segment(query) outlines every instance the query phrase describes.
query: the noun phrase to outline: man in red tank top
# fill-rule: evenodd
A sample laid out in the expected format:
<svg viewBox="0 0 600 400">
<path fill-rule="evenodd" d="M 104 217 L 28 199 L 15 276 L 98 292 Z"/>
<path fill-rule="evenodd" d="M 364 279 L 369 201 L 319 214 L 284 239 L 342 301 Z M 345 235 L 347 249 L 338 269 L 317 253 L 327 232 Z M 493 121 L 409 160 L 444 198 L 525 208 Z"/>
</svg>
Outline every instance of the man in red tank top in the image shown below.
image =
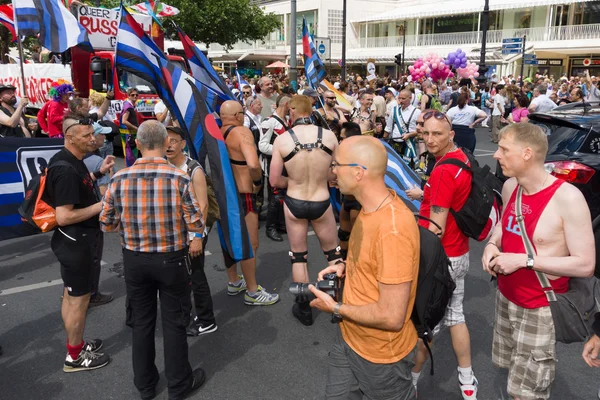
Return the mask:
<svg viewBox="0 0 600 400">
<path fill-rule="evenodd" d="M 498 286 L 492 356 L 493 363 L 499 367 L 509 369 L 507 392 L 516 399 L 546 399 L 550 397 L 550 388 L 555 375 L 555 336 L 553 319 L 548 302 L 535 273 L 539 271 L 547 274 L 556 294 L 568 291 L 569 277 L 591 277 L 594 271 L 595 251 L 590 212 L 582 193 L 575 187 L 550 175 L 543 167 L 548 147 L 547 137 L 540 127 L 527 123 L 510 125 L 500 132 L 499 148 L 493 157 L 499 161 L 503 173 L 510 178 L 504 185 L 502 194 L 504 207 L 503 215 L 483 253 L 482 263 L 484 270 L 498 278 Z M 523 187 L 522 205 L 521 209 L 527 234 L 537 253 L 531 258 L 527 256 L 516 217 L 516 194 L 519 184 Z"/>
<path fill-rule="evenodd" d="M 449 327 L 454 351 L 457 359 L 459 387 L 464 400 L 476 400 L 478 382 L 472 371 L 470 337 L 463 310 L 464 288 L 465 277 L 469 267 L 469 239 L 459 228 L 449 209 L 460 210 L 464 205 L 470 192 L 472 177 L 470 173 L 454 165 L 439 163 L 444 160 L 454 158 L 464 163 L 469 164 L 467 155 L 453 143 L 454 133 L 446 116 L 438 111 L 430 111 L 423 114 L 423 138 L 429 152 L 435 156 L 436 164 L 424 188 L 420 215 L 431 219 L 434 223 L 422 219 L 419 223 L 440 236 L 443 247 L 452 264 L 450 274 L 457 285 L 440 326 L 433 331 L 436 335 L 441 325 Z M 428 353 L 424 345 L 420 341 L 418 354 L 412 373 L 413 383 L 416 387 L 423 365 L 427 359 Z"/>
</svg>

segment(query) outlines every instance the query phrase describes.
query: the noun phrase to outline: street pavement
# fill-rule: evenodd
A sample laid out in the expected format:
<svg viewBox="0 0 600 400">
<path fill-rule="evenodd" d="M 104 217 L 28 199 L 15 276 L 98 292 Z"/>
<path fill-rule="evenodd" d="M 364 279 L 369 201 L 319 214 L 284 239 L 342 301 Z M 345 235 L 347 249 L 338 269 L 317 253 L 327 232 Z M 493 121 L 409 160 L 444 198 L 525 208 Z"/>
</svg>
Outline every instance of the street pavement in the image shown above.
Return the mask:
<svg viewBox="0 0 600 400">
<path fill-rule="evenodd" d="M 89 310 L 85 334 L 86 338 L 102 338 L 105 342 L 104 351 L 111 355 L 112 361 L 107 367 L 91 372 L 64 374 L 62 367 L 66 352 L 60 309 L 61 284 L 59 266 L 49 246 L 50 234 L 0 242 L 0 342 L 5 352 L 0 358 L 0 400 L 31 399 L 139 399 L 133 383 L 131 363 L 131 333 L 125 322 L 125 291 L 122 259 L 118 236 L 110 233 L 105 236 L 101 290 L 116 296 L 112 303 Z M 243 296 L 231 297 L 227 295 L 224 267 L 217 237 L 212 233 L 207 246 L 206 271 L 213 294 L 218 330 L 203 337 L 189 338 L 189 358 L 193 367 L 203 367 L 207 373 L 207 383 L 192 399 L 323 399 L 326 379 L 327 356 L 336 328 L 326 314 L 318 313 L 313 327 L 305 327 L 291 316 L 293 297 L 288 291 L 291 272 L 287 240 L 279 244 L 266 238 L 263 225 L 260 232 L 260 247 L 258 253 L 258 282 L 268 290 L 281 293 L 280 303 L 269 307 L 252 307 L 243 305 Z M 491 365 L 491 352 L 495 291 L 487 274 L 482 271 L 481 260 L 483 244 L 471 241 L 471 268 L 466 279 L 465 314 L 470 330 L 474 371 L 479 381 L 479 400 L 509 399 L 506 393 L 506 372 Z M 588 368 L 581 358 L 582 344 L 563 345 L 557 344 L 558 363 L 552 399 L 595 399 L 600 383 L 600 371 Z M 448 331 L 443 329 L 435 340 L 434 351 L 435 376 L 429 376 L 429 363 L 425 365 L 419 384 L 419 399 L 460 400 L 456 371 L 457 366 Z M 309 274 L 316 279 L 317 272 L 326 265 L 316 235 L 309 236 Z M 492 158 L 496 146 L 489 142 L 487 129 L 479 128 L 476 154 L 480 162 L 495 165 Z M 167 399 L 163 362 L 162 329 L 159 317 L 156 333 L 157 365 L 161 375 L 157 399 Z"/>
</svg>

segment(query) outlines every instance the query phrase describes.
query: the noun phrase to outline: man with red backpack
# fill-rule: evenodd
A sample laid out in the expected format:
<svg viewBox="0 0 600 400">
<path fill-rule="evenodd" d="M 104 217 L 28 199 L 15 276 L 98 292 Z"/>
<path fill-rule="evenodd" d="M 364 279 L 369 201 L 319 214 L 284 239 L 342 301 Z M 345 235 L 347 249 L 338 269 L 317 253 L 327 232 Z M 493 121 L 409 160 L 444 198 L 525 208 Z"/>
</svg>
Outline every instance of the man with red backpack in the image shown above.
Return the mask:
<svg viewBox="0 0 600 400">
<path fill-rule="evenodd" d="M 463 310 L 464 288 L 464 279 L 469 269 L 469 239 L 460 229 L 451 210 L 460 210 L 466 203 L 471 190 L 472 175 L 463 169 L 453 164 L 442 162 L 452 158 L 469 165 L 468 156 L 453 142 L 454 133 L 450 122 L 443 113 L 436 111 L 429 111 L 424 114 L 423 138 L 428 150 L 437 160 L 424 189 L 420 212 L 422 216 L 432 220 L 420 220 L 420 225 L 441 236 L 442 245 L 452 265 L 450 273 L 456 284 L 456 288 L 450 301 L 444 318 L 436 330 L 437 332 L 442 324 L 449 327 L 454 351 L 458 362 L 458 377 L 461 393 L 464 400 L 476 400 L 478 382 L 473 373 L 471 365 L 471 351 L 469 331 L 466 324 Z M 412 375 L 415 387 L 428 354 L 421 342 Z"/>
</svg>

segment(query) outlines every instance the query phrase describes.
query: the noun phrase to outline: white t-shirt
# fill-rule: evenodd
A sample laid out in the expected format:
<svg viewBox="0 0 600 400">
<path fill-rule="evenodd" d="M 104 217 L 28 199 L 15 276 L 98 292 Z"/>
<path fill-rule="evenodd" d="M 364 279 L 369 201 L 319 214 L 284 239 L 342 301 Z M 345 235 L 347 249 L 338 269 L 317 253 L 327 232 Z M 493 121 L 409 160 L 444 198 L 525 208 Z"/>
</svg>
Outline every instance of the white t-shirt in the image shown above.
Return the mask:
<svg viewBox="0 0 600 400">
<path fill-rule="evenodd" d="M 155 116 L 164 112 L 167 108 L 165 103 L 161 100 L 156 104 L 154 108 L 154 112 Z M 171 117 L 170 112 L 167 112 L 167 116 L 166 117 L 162 123 L 165 127 L 166 126 L 170 125 L 171 121 Z"/>
<path fill-rule="evenodd" d="M 466 105 L 461 109 L 457 106 L 449 109 L 446 114 L 449 119 L 453 125 L 458 125 L 469 126 L 477 119 L 477 115 L 482 111 L 478 108 L 473 106 Z"/>
<path fill-rule="evenodd" d="M 540 94 L 538 97 L 534 98 L 531 102 L 531 106 L 535 105 L 536 107 L 534 111 L 539 113 L 551 111 L 558 106 L 545 94 Z"/>
<path fill-rule="evenodd" d="M 169 161 L 169 164 L 181 170 L 185 173 L 189 175 L 188 170 L 187 160 L 186 158 L 186 162 L 179 166 L 172 164 Z M 199 172 L 204 173 L 204 171 L 200 165 L 199 167 L 194 170 L 194 174 L 191 176 L 190 177 L 190 181 L 192 180 L 193 176 L 195 174 Z M 196 233 L 192 232 L 188 232 L 188 236 L 190 241 L 194 239 Z M 208 231 L 206 225 L 205 226 L 203 234 L 203 235 L 207 235 Z M 203 220 L 206 221 L 206 216 L 202 216 Z"/>
<path fill-rule="evenodd" d="M 503 96 L 498 93 L 493 98 L 494 107 L 493 109 L 492 116 L 502 116 L 505 109 L 506 104 L 506 100 Z M 502 111 L 499 107 L 500 104 L 502 107 Z"/>
<path fill-rule="evenodd" d="M 588 94 L 585 100 L 590 101 L 600 101 L 600 91 L 596 85 L 592 84 L 590 86 L 590 91 L 589 89 Z"/>
<path fill-rule="evenodd" d="M 398 141 L 403 134 L 405 134 L 416 131 L 416 122 L 421 112 L 421 111 L 410 104 L 405 110 L 400 105 L 396 105 L 398 106 L 394 107 L 389 117 L 387 118 L 386 123 L 385 131 L 391 134 L 391 138 Z M 401 126 L 406 124 L 408 128 L 408 131 L 401 131 L 398 126 L 394 120 L 394 116 L 398 111 L 399 109 L 401 113 L 397 119 Z"/>
</svg>

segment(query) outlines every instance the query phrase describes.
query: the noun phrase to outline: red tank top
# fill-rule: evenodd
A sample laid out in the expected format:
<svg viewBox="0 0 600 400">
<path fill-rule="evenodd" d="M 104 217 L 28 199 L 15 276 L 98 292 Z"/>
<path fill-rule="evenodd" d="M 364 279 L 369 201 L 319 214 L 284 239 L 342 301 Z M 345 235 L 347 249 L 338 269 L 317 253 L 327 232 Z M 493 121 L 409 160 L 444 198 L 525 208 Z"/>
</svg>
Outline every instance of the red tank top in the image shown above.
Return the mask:
<svg viewBox="0 0 600 400">
<path fill-rule="evenodd" d="M 535 271 L 522 268 L 509 275 L 498 275 L 498 287 L 501 293 L 509 300 L 519 306 L 530 309 L 543 307 L 549 305 L 545 294 L 537 278 Z M 548 187 L 532 195 L 522 195 L 522 214 L 524 218 L 525 228 L 535 249 L 533 237 L 539 218 L 556 191 L 564 181 L 557 179 Z M 502 220 L 502 251 L 506 253 L 526 253 L 516 217 L 516 198 L 517 188 L 515 188 L 507 205 Z M 561 277 L 550 281 L 555 293 L 565 293 L 568 289 L 569 277 Z"/>
</svg>

